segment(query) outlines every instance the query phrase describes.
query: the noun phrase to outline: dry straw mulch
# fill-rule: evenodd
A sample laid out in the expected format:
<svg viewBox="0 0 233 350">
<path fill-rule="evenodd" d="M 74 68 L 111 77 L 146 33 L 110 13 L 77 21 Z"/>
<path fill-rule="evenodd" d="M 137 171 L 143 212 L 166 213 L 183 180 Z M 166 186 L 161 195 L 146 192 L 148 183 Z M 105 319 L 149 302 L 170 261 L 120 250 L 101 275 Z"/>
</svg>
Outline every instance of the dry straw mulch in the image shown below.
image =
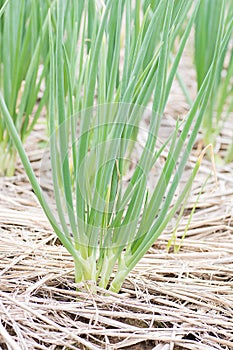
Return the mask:
<svg viewBox="0 0 233 350">
<path fill-rule="evenodd" d="M 57 349 L 145 349 L 168 350 L 190 349 L 194 350 L 233 349 L 233 175 L 233 164 L 216 169 L 218 182 L 211 176 L 201 194 L 194 214 L 186 232 L 191 210 L 211 169 L 211 163 L 204 158 L 199 176 L 196 180 L 187 208 L 176 232 L 176 240 L 167 252 L 167 243 L 172 234 L 169 227 L 128 277 L 124 284 L 120 294 L 106 293 L 98 289 L 96 294 L 83 290 L 76 291 L 72 258 L 58 242 L 37 202 L 20 165 L 13 179 L 0 178 L 0 348 L 5 349 Z M 28 145 L 29 154 L 35 169 L 39 169 L 41 156 L 44 151 L 32 148 L 29 138 Z M 220 140 L 222 151 L 229 142 L 231 124 Z M 194 165 L 200 143 L 198 143 L 196 151 L 192 154 L 189 166 Z M 41 139 L 40 127 L 33 135 L 33 145 L 37 144 L 35 138 Z M 177 89 L 175 85 L 171 106 L 176 99 Z M 173 249 L 181 243 L 181 247 L 177 253 Z M 186 110 L 184 99 L 180 110 Z M 187 237 L 181 242 L 185 231 Z"/>
<path fill-rule="evenodd" d="M 209 181 L 205 192 L 200 197 L 197 208 L 179 252 L 174 254 L 172 247 L 168 253 L 166 249 L 169 232 L 165 233 L 137 266 L 126 281 L 119 295 L 111 294 L 106 296 L 100 289 L 97 295 L 84 291 L 76 292 L 74 280 L 72 259 L 58 243 L 43 214 L 37 205 L 29 186 L 22 175 L 10 180 L 1 179 L 0 210 L 0 249 L 1 253 L 0 306 L 1 321 L 0 326 L 0 344 L 3 349 L 47 349 L 209 349 L 233 349 L 233 264 L 232 179 L 226 172 L 221 172 L 217 190 L 215 181 Z M 186 215 L 180 224 L 176 235 L 178 244 L 190 215 L 188 207 Z M 229 176 L 229 183 L 224 179 Z M 190 201 L 190 208 L 194 204 Z"/>
</svg>

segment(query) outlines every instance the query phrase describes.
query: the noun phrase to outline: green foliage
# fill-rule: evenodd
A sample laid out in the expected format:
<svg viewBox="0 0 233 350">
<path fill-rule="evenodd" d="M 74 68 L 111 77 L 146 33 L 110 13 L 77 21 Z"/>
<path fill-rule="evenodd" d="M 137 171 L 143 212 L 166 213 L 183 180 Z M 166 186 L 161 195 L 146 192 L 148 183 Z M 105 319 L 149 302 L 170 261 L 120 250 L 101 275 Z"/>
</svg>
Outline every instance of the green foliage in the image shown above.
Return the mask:
<svg viewBox="0 0 233 350">
<path fill-rule="evenodd" d="M 0 21 L 0 88 L 16 128 L 23 142 L 31 131 L 37 120 L 47 97 L 46 91 L 40 102 L 38 99 L 39 92 L 44 78 L 48 71 L 48 47 L 45 46 L 45 37 L 47 29 L 46 19 L 47 8 L 42 2 L 26 0 L 20 1 L 7 1 L 2 4 Z M 15 149 L 12 145 L 10 136 L 5 126 L 5 122 L 1 114 L 0 116 L 0 174 L 13 175 L 15 166 Z M 43 56 L 43 66 L 40 65 Z"/>
<path fill-rule="evenodd" d="M 179 123 L 166 141 L 159 146 L 160 124 L 174 78 L 186 43 L 196 17 L 199 1 L 179 0 L 143 1 L 143 12 L 140 1 L 109 0 L 104 2 L 86 1 L 75 2 L 59 0 L 52 2 L 43 26 L 46 40 L 49 44 L 49 73 L 46 78 L 46 87 L 49 97 L 48 114 L 50 141 L 48 159 L 51 163 L 52 173 L 53 197 L 49 199 L 45 196 L 29 162 L 21 141 L 20 130 L 14 116 L 15 111 L 12 107 L 6 94 L 0 96 L 0 106 L 4 125 L 14 143 L 36 195 L 53 228 L 61 242 L 74 258 L 76 283 L 89 281 L 114 291 L 119 291 L 125 278 L 156 240 L 186 199 L 200 165 L 199 159 L 183 189 L 177 191 L 183 172 L 205 113 L 206 106 L 211 95 L 224 48 L 229 39 L 231 29 L 222 32 L 224 4 L 220 6 L 213 58 L 194 102 L 179 131 Z M 123 183 L 130 157 L 138 142 L 138 135 L 145 109 L 152 98 L 152 108 L 146 141 L 128 184 Z M 165 163 L 152 192 L 148 191 L 147 180 L 150 173 L 157 165 L 158 159 L 165 148 L 169 151 Z M 177 34 L 181 38 L 174 60 L 170 64 L 170 56 Z M 38 60 L 37 54 L 28 69 L 34 78 L 37 74 Z M 41 47 L 41 35 L 35 45 Z"/>
<path fill-rule="evenodd" d="M 221 25 L 221 28 L 223 35 L 230 32 L 225 42 L 225 45 L 222 49 L 220 55 L 214 87 L 203 122 L 203 131 L 205 144 L 211 143 L 215 144 L 217 137 L 225 126 L 225 122 L 233 112 L 233 86 L 232 82 L 233 74 L 233 48 L 232 44 L 233 36 L 233 0 L 203 0 L 201 2 L 196 20 L 195 33 L 195 64 L 197 75 L 197 83 L 199 90 L 203 81 L 213 60 L 214 54 L 216 47 L 216 34 L 220 25 L 222 6 L 224 2 L 224 20 Z M 226 156 L 226 161 L 228 162 L 233 160 L 233 146 L 231 146 Z"/>
</svg>

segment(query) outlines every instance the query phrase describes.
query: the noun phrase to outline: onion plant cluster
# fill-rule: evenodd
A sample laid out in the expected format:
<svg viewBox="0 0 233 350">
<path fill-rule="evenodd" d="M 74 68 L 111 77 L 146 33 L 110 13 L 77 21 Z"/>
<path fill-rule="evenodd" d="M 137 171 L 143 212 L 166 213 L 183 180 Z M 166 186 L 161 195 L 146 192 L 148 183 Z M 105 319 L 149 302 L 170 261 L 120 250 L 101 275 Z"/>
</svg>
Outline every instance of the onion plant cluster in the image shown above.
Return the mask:
<svg viewBox="0 0 233 350">
<path fill-rule="evenodd" d="M 24 149 L 9 106 L 5 98 L 0 96 L 0 104 L 3 121 L 19 154 L 34 191 L 58 238 L 74 259 L 76 283 L 91 281 L 95 285 L 118 292 L 127 276 L 160 235 L 178 210 L 186 200 L 200 165 L 199 158 L 183 189 L 177 191 L 183 172 L 200 126 L 215 83 L 218 66 L 230 36 L 230 27 L 223 31 L 224 17 L 224 0 L 218 15 L 215 47 L 212 61 L 188 114 L 179 127 L 179 121 L 163 146 L 159 145 L 160 126 L 173 81 L 186 43 L 195 21 L 200 1 L 184 0 L 142 1 L 68 1 L 58 0 L 52 2 L 48 11 L 49 73 L 46 79 L 48 93 L 49 153 L 44 156 L 51 163 L 52 201 L 42 190 L 43 178 L 39 182 L 34 173 Z M 138 138 L 145 109 L 150 100 L 152 104 L 146 140 L 128 183 L 123 181 L 131 165 L 131 156 L 138 144 Z M 149 174 L 157 165 L 158 159 L 166 147 L 167 155 L 164 166 L 150 193 L 147 184 Z M 180 39 L 174 60 L 170 59 L 177 35 Z"/>
<path fill-rule="evenodd" d="M 48 71 L 48 39 L 46 48 L 46 30 L 48 34 L 48 22 L 45 18 L 48 11 L 48 7 L 45 1 L 43 5 L 36 1 L 25 0 L 15 1 L 5 1 L 1 0 L 0 3 L 1 10 L 0 15 L 0 88 L 10 113 L 15 126 L 23 142 L 32 130 L 39 116 L 48 95 L 44 93 L 43 97 L 39 99 L 40 89 L 44 78 Z M 5 120 L 0 113 L 0 175 L 6 175 L 10 176 L 14 175 L 16 150 L 12 145 L 11 137 L 5 125 Z M 43 67 L 41 64 L 43 60 Z"/>
<path fill-rule="evenodd" d="M 224 129 L 226 121 L 233 115 L 233 0 L 227 0 L 224 4 L 224 17 L 223 32 L 227 32 L 231 27 L 231 36 L 229 37 L 225 48 L 222 52 L 217 69 L 218 71 L 214 86 L 203 121 L 203 132 L 205 145 L 211 143 L 216 144 L 216 139 L 223 129 Z M 195 64 L 197 76 L 197 85 L 199 90 L 213 59 L 216 43 L 216 35 L 218 30 L 220 18 L 219 14 L 223 8 L 220 0 L 207 0 L 201 2 L 196 20 L 195 29 Z M 229 162 L 233 161 L 233 140 L 225 157 L 225 162 Z"/>
</svg>

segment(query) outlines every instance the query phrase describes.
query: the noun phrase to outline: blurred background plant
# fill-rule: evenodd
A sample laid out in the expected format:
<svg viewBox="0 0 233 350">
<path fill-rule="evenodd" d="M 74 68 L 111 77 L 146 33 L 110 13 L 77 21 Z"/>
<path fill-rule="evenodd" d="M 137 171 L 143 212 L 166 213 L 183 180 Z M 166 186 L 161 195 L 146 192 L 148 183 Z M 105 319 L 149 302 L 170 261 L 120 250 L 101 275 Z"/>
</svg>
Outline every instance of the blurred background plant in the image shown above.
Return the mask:
<svg viewBox="0 0 233 350">
<path fill-rule="evenodd" d="M 0 18 L 0 88 L 12 117 L 15 126 L 23 142 L 30 133 L 40 115 L 43 106 L 48 96 L 46 90 L 40 97 L 40 90 L 45 76 L 48 72 L 48 62 L 49 58 L 48 47 L 48 38 L 46 46 L 46 41 L 48 2 L 44 1 L 33 1 L 29 0 L 11 1 L 0 0 L 1 15 Z M 14 174 L 16 159 L 16 151 L 6 127 L 3 116 L 0 113 L 0 175 L 6 175 L 11 176 Z"/>
<path fill-rule="evenodd" d="M 203 121 L 203 137 L 205 145 L 212 143 L 215 147 L 219 134 L 220 136 L 222 128 L 226 128 L 229 121 L 229 117 L 233 118 L 233 31 L 233 0 L 226 0 L 224 8 L 224 14 L 223 33 L 226 33 L 231 27 L 231 34 L 221 55 L 218 65 L 218 71 L 213 89 Z M 220 17 L 219 16 L 222 5 L 222 0 L 202 0 L 200 5 L 196 19 L 195 28 L 195 65 L 197 77 L 197 87 L 199 91 L 212 62 L 216 46 L 216 34 L 218 30 Z M 230 144 L 226 153 L 225 160 L 227 162 L 233 161 L 233 134 L 232 136 L 232 144 Z M 220 161 L 219 157 L 216 154 L 216 160 Z"/>
</svg>

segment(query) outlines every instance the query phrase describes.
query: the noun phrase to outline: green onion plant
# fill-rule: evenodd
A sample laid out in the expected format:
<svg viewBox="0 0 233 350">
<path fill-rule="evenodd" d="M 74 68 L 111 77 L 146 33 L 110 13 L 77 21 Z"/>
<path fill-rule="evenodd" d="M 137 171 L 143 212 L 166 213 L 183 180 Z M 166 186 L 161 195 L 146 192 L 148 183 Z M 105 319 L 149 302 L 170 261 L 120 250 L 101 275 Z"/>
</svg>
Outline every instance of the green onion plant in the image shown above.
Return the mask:
<svg viewBox="0 0 233 350">
<path fill-rule="evenodd" d="M 205 113 L 206 107 L 213 88 L 219 63 L 230 34 L 230 28 L 223 32 L 224 10 L 224 0 L 218 15 L 218 25 L 213 59 L 187 116 L 180 127 L 179 122 L 164 144 L 159 144 L 161 121 L 173 81 L 186 43 L 194 23 L 200 2 L 188 0 L 167 0 L 143 2 L 143 9 L 140 1 L 96 1 L 81 2 L 75 13 L 68 8 L 76 2 L 59 0 L 49 9 L 49 79 L 47 79 L 49 100 L 48 109 L 49 131 L 50 136 L 49 149 L 42 162 L 51 164 L 52 199 L 43 192 L 43 173 L 39 182 L 34 173 L 24 149 L 7 103 L 1 94 L 0 107 L 4 123 L 18 152 L 34 191 L 58 238 L 74 259 L 76 283 L 90 282 L 94 289 L 95 285 L 118 292 L 127 276 L 160 235 L 186 199 L 200 165 L 199 158 L 184 187 L 178 191 L 180 181 Z M 132 154 L 138 150 L 138 142 L 145 109 L 151 99 L 152 105 L 145 142 L 136 163 L 132 165 Z M 148 176 L 157 166 L 159 158 L 166 147 L 167 153 L 165 163 L 151 193 L 148 189 Z M 170 52 L 176 36 L 179 32 L 178 28 L 183 28 L 175 59 L 170 64 Z M 132 174 L 125 184 L 124 179 L 130 168 L 134 168 Z M 74 15 L 71 24 L 68 20 L 67 14 Z"/>
<path fill-rule="evenodd" d="M 48 96 L 45 92 L 43 96 L 39 101 L 39 94 L 42 84 L 44 78 L 47 73 L 49 55 L 48 48 L 48 39 L 46 50 L 45 37 L 47 28 L 45 19 L 48 8 L 45 2 L 26 0 L 15 1 L 9 0 L 0 0 L 0 89 L 10 113 L 13 121 L 23 143 L 34 126 L 39 116 Z M 11 137 L 5 125 L 5 120 L 0 113 L 0 175 L 5 175 L 12 176 L 15 170 L 16 152 L 12 142 Z M 40 64 L 43 56 L 43 66 Z"/>
<path fill-rule="evenodd" d="M 224 11 L 223 32 L 227 33 L 231 27 L 231 36 L 229 36 L 224 49 L 221 54 L 217 69 L 218 70 L 214 86 L 203 121 L 203 135 L 205 144 L 213 143 L 215 146 L 217 137 L 225 127 L 225 123 L 233 113 L 233 32 L 233 0 L 227 0 L 224 4 Z M 218 31 L 220 18 L 219 14 L 222 10 L 222 0 L 203 0 L 200 5 L 196 19 L 195 28 L 195 64 L 197 76 L 197 86 L 199 91 L 211 64 L 212 63 L 216 47 L 216 36 Z M 233 140 L 225 157 L 226 162 L 233 161 Z"/>
</svg>

